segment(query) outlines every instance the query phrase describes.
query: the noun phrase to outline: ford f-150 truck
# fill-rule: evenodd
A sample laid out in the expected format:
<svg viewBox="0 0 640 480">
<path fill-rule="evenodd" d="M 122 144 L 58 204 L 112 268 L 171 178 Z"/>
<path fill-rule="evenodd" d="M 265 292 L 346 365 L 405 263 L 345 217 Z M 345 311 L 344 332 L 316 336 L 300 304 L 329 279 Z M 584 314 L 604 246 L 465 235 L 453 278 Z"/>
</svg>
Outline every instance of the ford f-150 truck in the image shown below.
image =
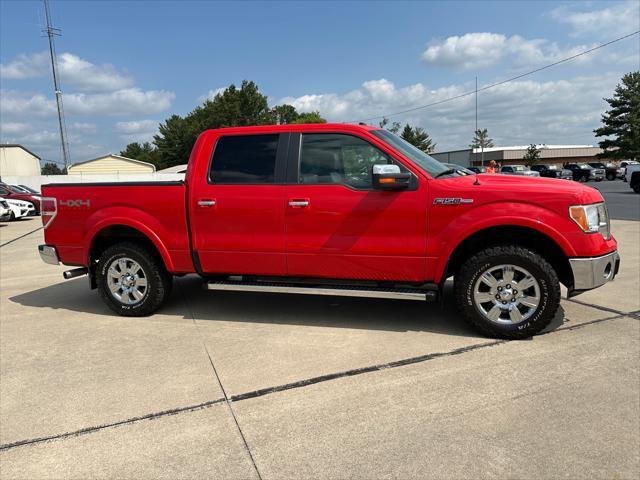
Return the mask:
<svg viewBox="0 0 640 480">
<path fill-rule="evenodd" d="M 602 285 L 615 277 L 620 262 L 602 195 L 592 188 L 555 179 L 483 174 L 461 175 L 386 130 L 363 125 L 327 124 L 247 127 L 209 130 L 201 134 L 193 147 L 184 181 L 44 185 L 42 204 L 45 244 L 38 247 L 44 262 L 79 267 L 65 272 L 65 279 L 85 274 L 109 307 L 125 317 L 151 314 L 169 297 L 173 276 L 198 273 L 208 289 L 276 292 L 430 300 L 440 297 L 445 280 L 453 276 L 456 302 L 467 320 L 486 335 L 508 338 L 527 338 L 549 325 L 559 307 L 561 282 L 571 296 Z"/>
</svg>

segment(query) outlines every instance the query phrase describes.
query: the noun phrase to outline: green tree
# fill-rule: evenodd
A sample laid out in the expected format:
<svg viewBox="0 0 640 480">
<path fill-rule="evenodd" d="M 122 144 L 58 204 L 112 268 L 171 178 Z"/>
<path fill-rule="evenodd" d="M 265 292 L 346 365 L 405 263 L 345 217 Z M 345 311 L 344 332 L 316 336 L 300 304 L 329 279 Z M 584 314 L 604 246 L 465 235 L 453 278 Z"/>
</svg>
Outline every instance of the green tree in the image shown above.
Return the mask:
<svg viewBox="0 0 640 480">
<path fill-rule="evenodd" d="M 156 148 L 144 153 L 144 145 L 131 146 L 130 154 L 147 155 L 150 162 L 161 168 L 187 163 L 192 148 L 199 134 L 204 130 L 228 127 L 272 124 L 279 123 L 326 123 L 325 119 L 320 116 L 319 112 L 298 113 L 293 106 L 284 104 L 269 108 L 267 95 L 261 94 L 256 83 L 244 80 L 239 88 L 233 84 L 213 98 L 207 100 L 184 117 L 177 115 L 173 115 L 160 124 L 158 134 L 154 136 L 153 144 Z M 128 151 L 128 145 L 123 152 Z"/>
<path fill-rule="evenodd" d="M 611 108 L 602 115 L 602 122 L 603 126 L 594 130 L 595 137 L 607 137 L 599 142 L 599 146 L 605 151 L 597 156 L 601 158 L 624 159 L 640 159 L 640 71 L 625 74 L 622 78 L 622 83 L 617 85 L 612 98 L 604 98 Z"/>
<path fill-rule="evenodd" d="M 64 174 L 64 170 L 59 168 L 55 163 L 50 162 L 46 162 L 42 167 L 41 170 L 41 174 L 44 175 L 62 175 Z"/>
<path fill-rule="evenodd" d="M 426 153 L 432 153 L 436 145 L 425 130 L 420 127 L 413 127 L 407 123 L 401 132 L 400 136 L 405 140 Z"/>
<path fill-rule="evenodd" d="M 384 128 L 391 132 L 391 133 L 398 134 L 401 128 L 401 126 L 400 122 L 393 122 L 388 128 L 389 123 L 389 119 L 385 118 L 384 116 L 382 120 L 379 124 L 380 128 Z"/>
<path fill-rule="evenodd" d="M 472 148 L 480 148 L 482 149 L 494 147 L 493 140 L 489 137 L 487 129 L 479 129 L 475 130 L 474 135 L 472 142 L 469 146 Z"/>
<path fill-rule="evenodd" d="M 320 115 L 319 111 L 313 111 L 311 112 L 307 112 L 299 114 L 295 120 L 290 123 L 295 124 L 302 124 L 323 123 L 327 123 L 326 119 L 325 119 Z"/>
<path fill-rule="evenodd" d="M 151 163 L 157 166 L 158 160 L 157 155 L 157 151 L 148 141 L 141 145 L 138 141 L 127 145 L 124 150 L 120 151 L 120 155 L 129 158 Z"/>
<path fill-rule="evenodd" d="M 530 167 L 536 164 L 540 157 L 540 150 L 535 144 L 531 144 L 527 149 L 523 156 L 523 160 L 526 166 Z"/>
<path fill-rule="evenodd" d="M 160 124 L 158 134 L 154 136 L 154 141 L 157 151 L 157 168 L 165 168 L 176 165 L 187 163 L 189 156 L 197 135 L 196 130 L 191 124 L 189 120 L 178 115 L 173 115 L 164 122 Z"/>
</svg>

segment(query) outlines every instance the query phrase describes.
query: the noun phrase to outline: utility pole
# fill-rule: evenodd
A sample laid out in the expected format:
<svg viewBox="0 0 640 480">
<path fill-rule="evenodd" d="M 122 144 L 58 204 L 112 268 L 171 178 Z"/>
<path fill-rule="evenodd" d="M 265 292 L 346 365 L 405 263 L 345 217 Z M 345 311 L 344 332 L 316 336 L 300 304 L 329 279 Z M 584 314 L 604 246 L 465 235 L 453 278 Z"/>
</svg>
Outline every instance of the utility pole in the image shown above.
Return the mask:
<svg viewBox="0 0 640 480">
<path fill-rule="evenodd" d="M 67 141 L 66 128 L 62 98 L 62 92 L 60 88 L 57 67 L 57 59 L 55 49 L 54 36 L 61 36 L 61 29 L 52 26 L 48 0 L 43 0 L 46 20 L 46 28 L 44 31 L 48 37 L 55 92 L 60 133 L 62 151 L 65 173 L 67 169 L 69 161 L 69 150 Z"/>
</svg>

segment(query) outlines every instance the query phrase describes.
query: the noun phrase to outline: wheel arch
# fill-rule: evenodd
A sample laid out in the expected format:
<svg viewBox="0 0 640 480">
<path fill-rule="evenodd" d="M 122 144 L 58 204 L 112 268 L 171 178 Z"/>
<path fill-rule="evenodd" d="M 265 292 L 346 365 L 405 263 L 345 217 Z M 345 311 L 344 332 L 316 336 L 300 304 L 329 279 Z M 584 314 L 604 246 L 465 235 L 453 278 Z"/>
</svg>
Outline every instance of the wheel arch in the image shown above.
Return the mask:
<svg viewBox="0 0 640 480">
<path fill-rule="evenodd" d="M 96 261 L 103 252 L 112 245 L 120 242 L 129 241 L 143 245 L 157 256 L 163 263 L 166 270 L 171 272 L 173 268 L 173 264 L 168 251 L 164 245 L 154 232 L 145 226 L 126 219 L 111 219 L 112 221 L 107 224 L 103 224 L 95 227 L 89 235 L 84 256 L 87 260 L 90 272 L 92 289 L 95 285 L 94 273 Z"/>
<path fill-rule="evenodd" d="M 512 244 L 521 246 L 531 249 L 543 257 L 553 267 L 562 283 L 569 288 L 573 286 L 573 277 L 568 258 L 564 250 L 552 237 L 537 229 L 520 225 L 498 225 L 479 230 L 463 239 L 453 250 L 449 256 L 441 280 L 456 275 L 466 258 L 486 248 L 506 244 Z"/>
</svg>

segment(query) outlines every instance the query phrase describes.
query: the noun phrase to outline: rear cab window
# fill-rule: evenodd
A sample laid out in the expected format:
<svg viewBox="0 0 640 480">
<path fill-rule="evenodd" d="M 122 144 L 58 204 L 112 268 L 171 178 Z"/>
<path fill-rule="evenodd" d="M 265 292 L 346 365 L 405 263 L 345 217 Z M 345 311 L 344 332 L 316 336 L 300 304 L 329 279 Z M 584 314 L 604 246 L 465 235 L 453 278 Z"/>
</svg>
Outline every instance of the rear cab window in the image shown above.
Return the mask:
<svg viewBox="0 0 640 480">
<path fill-rule="evenodd" d="M 222 136 L 217 140 L 210 165 L 208 177 L 209 183 L 218 184 L 275 184 L 276 161 L 278 146 L 279 134 L 259 134 L 257 135 L 236 135 Z"/>
</svg>

